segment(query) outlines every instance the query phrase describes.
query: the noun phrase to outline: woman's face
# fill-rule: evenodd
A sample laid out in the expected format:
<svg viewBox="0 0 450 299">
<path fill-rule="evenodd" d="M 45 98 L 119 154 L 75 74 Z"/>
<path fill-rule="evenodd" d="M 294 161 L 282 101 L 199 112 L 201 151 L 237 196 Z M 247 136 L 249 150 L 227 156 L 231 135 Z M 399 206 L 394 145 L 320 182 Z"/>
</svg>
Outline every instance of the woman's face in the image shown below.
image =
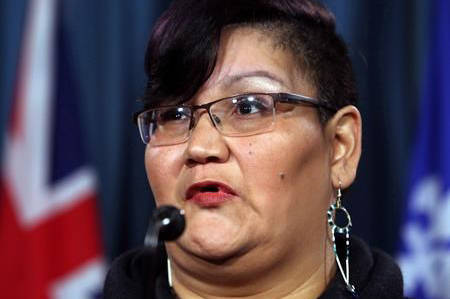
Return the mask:
<svg viewBox="0 0 450 299">
<path fill-rule="evenodd" d="M 168 245 L 169 254 L 175 262 L 186 267 L 197 260 L 217 261 L 245 257 L 269 263 L 284 261 L 290 257 L 324 253 L 317 249 L 323 245 L 326 234 L 326 212 L 332 196 L 330 173 L 330 151 L 315 107 L 308 106 L 282 105 L 277 113 L 275 128 L 269 132 L 243 137 L 229 137 L 221 135 L 213 126 L 207 113 L 200 113 L 189 140 L 180 144 L 146 148 L 145 163 L 149 181 L 158 205 L 170 204 L 186 210 L 186 231 L 177 242 Z M 316 92 L 296 63 L 289 50 L 275 46 L 269 34 L 250 28 L 226 29 L 222 35 L 217 64 L 211 77 L 191 100 L 191 104 L 203 104 L 225 97 L 248 92 L 290 92 L 315 97 Z"/>
</svg>

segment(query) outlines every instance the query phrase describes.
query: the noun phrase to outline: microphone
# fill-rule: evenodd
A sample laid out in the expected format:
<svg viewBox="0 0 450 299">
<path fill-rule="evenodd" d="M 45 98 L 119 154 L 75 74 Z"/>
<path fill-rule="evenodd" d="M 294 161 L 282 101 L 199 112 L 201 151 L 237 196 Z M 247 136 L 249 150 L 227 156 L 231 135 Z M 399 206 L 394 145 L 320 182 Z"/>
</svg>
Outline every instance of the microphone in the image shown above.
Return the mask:
<svg viewBox="0 0 450 299">
<path fill-rule="evenodd" d="M 150 248 L 153 251 L 158 245 L 158 241 L 172 241 L 178 238 L 183 232 L 185 228 L 185 223 L 184 210 L 180 210 L 175 207 L 169 205 L 165 205 L 159 207 L 153 212 L 145 238 L 144 243 L 145 246 Z"/>
</svg>

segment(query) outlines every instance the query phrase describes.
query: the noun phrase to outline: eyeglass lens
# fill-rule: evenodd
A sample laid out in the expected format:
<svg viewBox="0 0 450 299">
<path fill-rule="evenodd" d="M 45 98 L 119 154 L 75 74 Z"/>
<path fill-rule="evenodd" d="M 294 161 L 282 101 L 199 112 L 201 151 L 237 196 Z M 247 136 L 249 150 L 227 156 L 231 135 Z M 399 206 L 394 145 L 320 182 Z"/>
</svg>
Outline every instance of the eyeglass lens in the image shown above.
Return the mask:
<svg viewBox="0 0 450 299">
<path fill-rule="evenodd" d="M 269 94 L 247 94 L 223 99 L 213 103 L 209 108 L 209 114 L 214 125 L 222 134 L 230 136 L 244 136 L 249 135 L 270 129 L 274 122 L 275 113 L 273 97 Z M 207 109 L 202 106 L 180 106 L 176 107 L 170 107 L 148 110 L 142 113 L 138 117 L 138 125 L 143 142 L 152 145 L 166 145 L 179 143 L 185 141 L 189 136 L 192 126 L 191 121 L 196 121 L 192 115 L 196 109 Z"/>
</svg>

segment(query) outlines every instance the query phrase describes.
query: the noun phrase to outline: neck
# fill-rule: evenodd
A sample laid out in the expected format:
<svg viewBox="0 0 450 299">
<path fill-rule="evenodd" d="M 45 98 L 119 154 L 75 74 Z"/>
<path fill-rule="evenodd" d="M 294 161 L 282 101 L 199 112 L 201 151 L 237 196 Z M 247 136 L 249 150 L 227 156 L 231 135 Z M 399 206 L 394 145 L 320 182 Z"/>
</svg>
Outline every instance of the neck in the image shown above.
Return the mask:
<svg viewBox="0 0 450 299">
<path fill-rule="evenodd" d="M 194 273 L 190 273 L 189 269 L 182 269 L 172 262 L 172 273 L 173 287 L 179 298 L 206 298 L 210 299 L 221 298 L 250 298 L 254 299 L 259 298 L 307 298 L 317 298 L 326 288 L 330 280 L 334 277 L 336 269 L 335 264 L 335 258 L 329 242 L 325 242 L 321 252 L 316 252 L 316 254 L 309 255 L 307 259 L 296 259 L 295 261 L 288 259 L 281 261 L 274 266 L 262 271 L 249 272 L 244 275 L 240 275 L 238 279 L 230 280 L 230 273 L 242 273 L 242 271 L 234 271 L 231 267 L 220 265 L 210 265 L 210 279 L 206 280 Z M 239 263 L 244 263 L 244 261 L 239 261 Z"/>
</svg>

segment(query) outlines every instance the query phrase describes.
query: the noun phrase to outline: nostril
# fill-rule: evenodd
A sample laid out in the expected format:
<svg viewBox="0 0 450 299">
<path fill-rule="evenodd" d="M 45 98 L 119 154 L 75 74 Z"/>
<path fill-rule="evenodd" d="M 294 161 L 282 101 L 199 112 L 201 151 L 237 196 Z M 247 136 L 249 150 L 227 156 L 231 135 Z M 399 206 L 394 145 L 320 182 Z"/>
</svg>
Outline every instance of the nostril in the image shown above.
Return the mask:
<svg viewBox="0 0 450 299">
<path fill-rule="evenodd" d="M 192 167 L 200 163 L 195 159 L 193 158 L 190 158 L 186 160 L 186 164 L 188 167 Z"/>
<path fill-rule="evenodd" d="M 219 157 L 211 156 L 210 156 L 205 159 L 199 159 L 201 158 L 194 159 L 196 158 L 189 158 L 186 162 L 186 164 L 188 167 L 192 167 L 198 164 L 213 163 L 220 163 L 220 161 L 221 161 Z"/>
<path fill-rule="evenodd" d="M 220 159 L 219 158 L 214 156 L 211 156 L 206 158 L 206 162 L 220 162 Z"/>
</svg>

